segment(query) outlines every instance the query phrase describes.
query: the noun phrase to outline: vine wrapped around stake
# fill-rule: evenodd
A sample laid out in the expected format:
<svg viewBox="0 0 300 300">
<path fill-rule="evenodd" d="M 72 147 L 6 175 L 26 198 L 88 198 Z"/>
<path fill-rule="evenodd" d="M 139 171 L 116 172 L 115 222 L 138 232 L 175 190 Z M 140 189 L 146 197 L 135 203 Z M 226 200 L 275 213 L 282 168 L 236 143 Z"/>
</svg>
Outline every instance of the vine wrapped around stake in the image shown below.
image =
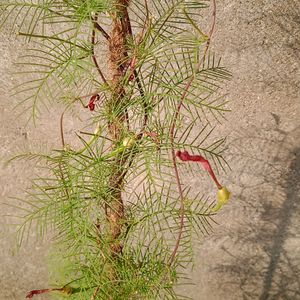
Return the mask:
<svg viewBox="0 0 300 300">
<path fill-rule="evenodd" d="M 230 192 L 218 182 L 209 162 L 214 159 L 223 169 L 226 163 L 223 157 L 224 138 L 210 143 L 211 124 L 221 121 L 228 109 L 225 97 L 220 96 L 222 84 L 232 76 L 209 49 L 216 22 L 216 2 L 181 0 L 115 0 L 59 1 L 0 0 L 0 10 L 4 13 L 0 26 L 8 26 L 7 20 L 19 20 L 20 32 L 18 36 L 30 44 L 27 53 L 20 58 L 22 83 L 16 90 L 27 111 L 30 107 L 35 121 L 43 117 L 42 109 L 45 99 L 66 106 L 59 120 L 62 148 L 45 154 L 33 152 L 15 157 L 36 160 L 44 174 L 33 181 L 32 187 L 20 205 L 20 214 L 24 219 L 18 229 L 18 243 L 25 242 L 34 223 L 40 237 L 54 236 L 57 244 L 53 252 L 54 271 L 50 281 L 63 288 L 34 289 L 27 294 L 27 298 L 45 294 L 69 297 L 76 300 L 173 299 L 179 299 L 177 286 L 185 276 L 182 267 L 188 268 L 193 260 L 193 236 L 210 234 L 214 216 L 229 200 Z M 207 170 L 217 186 L 217 204 L 213 207 L 200 197 L 201 190 L 194 196 L 192 187 L 182 185 L 178 166 L 179 158 L 190 169 L 190 162 L 198 162 Z M 78 147 L 64 131 L 64 122 L 79 107 L 89 118 L 84 128 L 95 128 L 94 132 L 85 129 L 76 134 L 82 145 Z M 212 23 L 208 33 L 203 33 L 199 26 L 204 11 L 211 15 Z M 25 75 L 30 74 L 28 82 Z"/>
</svg>

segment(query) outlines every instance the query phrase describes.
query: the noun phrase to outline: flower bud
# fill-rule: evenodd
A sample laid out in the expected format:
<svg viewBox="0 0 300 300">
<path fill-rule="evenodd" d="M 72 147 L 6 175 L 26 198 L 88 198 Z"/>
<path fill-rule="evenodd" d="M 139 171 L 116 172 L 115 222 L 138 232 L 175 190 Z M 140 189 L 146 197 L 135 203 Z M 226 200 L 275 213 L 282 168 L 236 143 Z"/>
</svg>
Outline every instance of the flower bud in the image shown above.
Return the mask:
<svg viewBox="0 0 300 300">
<path fill-rule="evenodd" d="M 218 202 L 223 205 L 227 203 L 229 200 L 231 194 L 225 186 L 222 187 L 222 188 L 218 190 L 217 194 Z"/>
<path fill-rule="evenodd" d="M 135 138 L 133 136 L 129 136 L 124 138 L 122 143 L 124 147 L 129 148 L 130 148 L 134 145 L 135 141 Z"/>
<path fill-rule="evenodd" d="M 218 199 L 217 203 L 213 209 L 212 208 L 212 212 L 216 212 L 220 210 L 223 206 L 224 205 L 228 202 L 231 194 L 225 186 L 224 186 L 220 188 L 217 193 L 217 199 Z"/>
</svg>

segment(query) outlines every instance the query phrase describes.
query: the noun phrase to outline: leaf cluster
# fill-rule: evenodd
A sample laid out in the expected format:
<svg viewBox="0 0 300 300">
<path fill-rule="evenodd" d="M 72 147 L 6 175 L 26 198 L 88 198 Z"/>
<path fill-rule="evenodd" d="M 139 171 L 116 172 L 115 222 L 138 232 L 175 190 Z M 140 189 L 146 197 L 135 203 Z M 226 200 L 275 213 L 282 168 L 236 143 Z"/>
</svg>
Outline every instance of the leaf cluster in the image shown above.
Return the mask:
<svg viewBox="0 0 300 300">
<path fill-rule="evenodd" d="M 89 134 L 93 137 L 89 142 L 83 135 L 78 135 L 84 147 L 80 150 L 67 147 L 47 154 L 29 153 L 27 159 L 39 160 L 48 175 L 37 177 L 25 200 L 20 200 L 20 214 L 24 220 L 18 230 L 19 243 L 25 241 L 33 225 L 41 238 L 50 230 L 59 244 L 57 252 L 64 276 L 62 284 L 69 284 L 73 289 L 72 299 L 185 299 L 174 290 L 180 279 L 186 279 L 183 271 L 193 263 L 193 237 L 206 235 L 211 232 L 213 223 L 212 204 L 201 192 L 195 193 L 188 185 L 184 190 L 185 211 L 183 232 L 179 251 L 174 264 L 168 263 L 181 227 L 179 194 L 170 153 L 172 145 L 170 138 L 170 127 L 182 94 L 186 92 L 182 110 L 176 126 L 175 148 L 188 150 L 192 153 L 199 154 L 214 162 L 216 168 L 225 169 L 226 163 L 223 157 L 225 139 L 212 140 L 213 122 L 220 122 L 228 110 L 226 98 L 220 93 L 223 83 L 230 78 L 230 74 L 212 52 L 204 55 L 208 36 L 201 31 L 197 24 L 202 12 L 208 5 L 207 1 L 176 0 L 130 1 L 129 12 L 132 22 L 133 36 L 127 40 L 127 54 L 129 59 L 136 58 L 135 79 L 129 81 L 129 72 L 125 73 L 122 84 L 126 95 L 112 108 L 105 104 L 111 96 L 110 87 L 99 79 L 93 60 L 94 47 L 107 46 L 93 43 L 90 38 L 94 27 L 93 17 L 97 11 L 100 24 L 105 27 L 111 25 L 107 21 L 116 10 L 115 1 L 97 0 L 70 0 L 0 1 L 0 8 L 4 15 L 2 25 L 8 22 L 18 25 L 22 36 L 26 38 L 30 45 L 28 51 L 20 58 L 21 76 L 33 76 L 16 89 L 23 96 L 23 110 L 31 109 L 34 118 L 40 114 L 40 103 L 64 102 L 68 109 L 78 102 L 83 102 L 84 96 L 102 92 L 103 102 L 97 109 L 92 120 L 98 122 L 102 133 Z M 106 216 L 107 207 L 111 204 L 113 192 L 109 180 L 115 174 L 121 174 L 124 183 L 119 188 L 124 200 L 125 214 L 119 239 L 123 246 L 122 255 L 113 256 L 110 249 L 111 237 Z M 113 141 L 108 137 L 109 125 L 126 113 L 130 124 L 117 124 L 121 129 L 121 141 Z M 198 176 L 200 170 L 186 164 L 185 168 L 191 178 Z M 128 137 L 134 140 L 133 145 L 124 146 L 123 141 Z M 193 77 L 190 89 L 186 91 L 186 83 Z M 194 67 L 200 63 L 200 70 Z"/>
</svg>

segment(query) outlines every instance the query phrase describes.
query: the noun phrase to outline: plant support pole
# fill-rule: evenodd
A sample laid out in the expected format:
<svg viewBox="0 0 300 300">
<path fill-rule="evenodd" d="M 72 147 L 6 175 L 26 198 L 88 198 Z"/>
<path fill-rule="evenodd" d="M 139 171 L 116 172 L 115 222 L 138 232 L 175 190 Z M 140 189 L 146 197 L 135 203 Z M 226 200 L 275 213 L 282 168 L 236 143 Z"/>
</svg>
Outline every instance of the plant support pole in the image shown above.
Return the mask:
<svg viewBox="0 0 300 300">
<path fill-rule="evenodd" d="M 126 120 L 126 112 L 117 112 L 117 108 L 122 100 L 124 102 L 125 92 L 122 82 L 124 76 L 123 67 L 124 62 L 127 61 L 126 48 L 126 38 L 129 33 L 128 17 L 127 9 L 129 2 L 124 0 L 118 0 L 116 6 L 116 10 L 113 14 L 112 21 L 113 19 L 112 31 L 110 35 L 109 46 L 109 56 L 110 60 L 109 64 L 111 79 L 112 94 L 108 106 L 111 116 L 108 126 L 111 139 L 113 140 L 114 146 L 121 141 L 123 127 Z M 118 239 L 121 233 L 124 215 L 124 204 L 122 198 L 121 192 L 124 175 L 121 167 L 123 158 L 119 155 L 114 158 L 115 162 L 116 170 L 113 171 L 109 180 L 109 187 L 112 192 L 106 208 L 106 213 L 109 224 L 111 237 L 111 250 L 113 254 L 120 254 L 122 251 L 122 244 Z"/>
</svg>

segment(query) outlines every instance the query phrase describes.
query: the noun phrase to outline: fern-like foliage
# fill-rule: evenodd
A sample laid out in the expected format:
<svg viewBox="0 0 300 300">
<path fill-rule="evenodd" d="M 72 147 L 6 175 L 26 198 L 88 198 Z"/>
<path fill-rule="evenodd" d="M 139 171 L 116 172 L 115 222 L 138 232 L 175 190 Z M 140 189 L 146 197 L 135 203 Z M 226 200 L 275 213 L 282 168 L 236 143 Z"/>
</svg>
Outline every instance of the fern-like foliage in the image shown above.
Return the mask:
<svg viewBox="0 0 300 300">
<path fill-rule="evenodd" d="M 42 237 L 51 230 L 58 244 L 57 263 L 62 266 L 63 280 L 60 285 L 69 289 L 57 289 L 56 297 L 60 298 L 62 293 L 67 293 L 73 299 L 186 299 L 175 291 L 176 284 L 185 279 L 184 270 L 193 263 L 193 235 L 204 236 L 212 231 L 214 202 L 188 184 L 181 191 L 178 187 L 177 176 L 174 172 L 174 159 L 170 154 L 170 149 L 185 150 L 200 155 L 211 161 L 216 169 L 225 169 L 226 163 L 223 157 L 225 139 L 212 140 L 213 124 L 221 121 L 228 110 L 226 98 L 221 93 L 222 84 L 230 78 L 230 74 L 221 64 L 215 54 L 207 52 L 208 37 L 198 26 L 201 15 L 209 5 L 208 1 L 175 0 L 125 1 L 131 22 L 131 35 L 126 37 L 126 53 L 124 60 L 119 62 L 123 69 L 123 75 L 120 82 L 123 94 L 118 101 L 110 102 L 114 94 L 107 70 L 101 71 L 104 64 L 96 61 L 96 51 L 113 51 L 109 47 L 112 39 L 109 20 L 119 14 L 118 0 L 38 0 L 0 1 L 0 8 L 3 16 L 1 26 L 18 26 L 20 35 L 29 42 L 28 52 L 20 57 L 21 76 L 31 78 L 17 87 L 16 93 L 24 96 L 21 101 L 23 110 L 31 109 L 33 117 L 39 116 L 41 103 L 63 102 L 68 109 L 78 102 L 86 106 L 90 97 L 100 94 L 92 120 L 98 122 L 95 133 L 86 136 L 78 135 L 83 145 L 81 149 L 66 146 L 49 154 L 29 153 L 26 158 L 39 161 L 47 175 L 38 177 L 20 206 L 20 214 L 24 220 L 18 230 L 18 242 L 23 243 L 34 226 L 38 235 Z M 119 192 L 122 198 L 124 215 L 119 223 L 120 233 L 112 235 L 107 213 Z M 178 169 L 191 177 L 200 175 L 199 165 L 185 164 Z M 122 251 L 113 256 L 111 244 L 117 242 L 122 244 Z M 112 123 L 118 128 L 118 140 L 111 139 Z M 170 129 L 178 112 L 173 142 Z M 178 111 L 178 104 L 183 98 L 182 109 Z M 112 179 L 122 182 L 117 185 L 112 184 Z M 174 260 L 170 262 L 170 258 L 174 253 Z M 120 116 L 126 116 L 123 123 Z M 174 251 L 179 244 L 179 251 Z"/>
</svg>

